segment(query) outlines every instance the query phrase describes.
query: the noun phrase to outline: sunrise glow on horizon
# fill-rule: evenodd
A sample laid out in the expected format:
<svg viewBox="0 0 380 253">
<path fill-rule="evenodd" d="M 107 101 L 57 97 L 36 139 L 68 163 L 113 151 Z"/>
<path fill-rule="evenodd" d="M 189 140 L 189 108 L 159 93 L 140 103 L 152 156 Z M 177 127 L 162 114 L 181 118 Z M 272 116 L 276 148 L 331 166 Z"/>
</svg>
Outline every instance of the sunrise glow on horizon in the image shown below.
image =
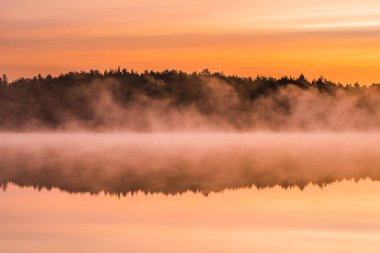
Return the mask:
<svg viewBox="0 0 380 253">
<path fill-rule="evenodd" d="M 302 73 L 310 79 L 317 78 L 322 75 L 336 82 L 369 84 L 380 82 L 380 2 L 376 0 L 365 0 L 305 1 L 295 0 L 283 1 L 275 0 L 269 1 L 247 0 L 225 1 L 194 1 L 188 2 L 169 0 L 116 1 L 106 2 L 98 0 L 90 1 L 45 1 L 6 0 L 1 3 L 2 14 L 0 18 L 0 72 L 7 74 L 11 80 L 21 77 L 30 77 L 40 73 L 44 75 L 49 73 L 55 75 L 69 71 L 115 68 L 119 66 L 140 71 L 153 70 L 176 69 L 191 72 L 208 68 L 212 71 L 222 71 L 227 74 L 250 76 L 261 75 L 279 77 L 284 75 L 297 76 Z"/>
<path fill-rule="evenodd" d="M 0 253 L 64 253 L 68 252 L 195 253 L 304 253 L 376 253 L 380 250 L 380 0 L 129 0 L 0 0 Z"/>
</svg>

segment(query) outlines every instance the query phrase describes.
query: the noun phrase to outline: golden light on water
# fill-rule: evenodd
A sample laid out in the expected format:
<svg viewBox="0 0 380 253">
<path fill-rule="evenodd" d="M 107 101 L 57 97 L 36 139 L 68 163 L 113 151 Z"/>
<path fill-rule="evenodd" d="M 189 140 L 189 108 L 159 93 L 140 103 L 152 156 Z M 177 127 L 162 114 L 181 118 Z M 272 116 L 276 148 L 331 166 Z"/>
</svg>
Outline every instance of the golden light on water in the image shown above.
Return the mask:
<svg viewBox="0 0 380 253">
<path fill-rule="evenodd" d="M 9 186 L 6 192 L 0 193 L 1 252 L 53 252 L 81 251 L 102 252 L 111 251 L 154 252 L 158 250 L 164 252 L 250 252 L 258 250 L 262 252 L 343 252 L 376 252 L 380 246 L 379 241 L 380 183 L 362 179 L 359 183 L 349 181 L 333 184 L 323 189 L 310 185 L 302 191 L 298 189 L 282 189 L 278 187 L 263 190 L 249 189 L 212 194 L 206 197 L 198 194 L 189 193 L 173 196 L 166 196 L 161 194 L 147 195 L 140 194 L 119 198 L 102 195 L 92 196 L 85 194 L 68 194 L 55 189 L 49 192 Z"/>
<path fill-rule="evenodd" d="M 138 253 L 169 252 L 189 252 L 337 253 L 379 253 L 380 245 L 380 27 L 380 1 L 376 0 L 198 0 L 188 1 L 168 0 L 112 1 L 94 0 L 0 0 L 0 190 L 0 249 L 0 253 L 129 252 Z"/>
</svg>

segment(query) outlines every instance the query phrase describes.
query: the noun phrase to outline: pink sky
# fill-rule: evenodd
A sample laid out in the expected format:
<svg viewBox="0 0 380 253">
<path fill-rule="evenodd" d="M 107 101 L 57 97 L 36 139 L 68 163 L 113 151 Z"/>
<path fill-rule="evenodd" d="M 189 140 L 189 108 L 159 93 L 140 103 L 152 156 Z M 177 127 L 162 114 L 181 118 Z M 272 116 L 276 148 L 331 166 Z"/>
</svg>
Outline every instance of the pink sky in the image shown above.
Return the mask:
<svg viewBox="0 0 380 253">
<path fill-rule="evenodd" d="M 380 2 L 376 0 L 312 0 L 308 1 L 294 0 L 282 1 L 278 0 L 264 1 L 255 0 L 215 1 L 172 1 L 152 0 L 132 1 L 68 0 L 64 1 L 52 0 L 3 0 L 1 5 L 2 13 L 0 17 L 0 71 L 8 74 L 11 79 L 39 74 L 56 74 L 72 70 L 87 70 L 93 67 L 102 70 L 119 66 L 130 69 L 145 70 L 181 69 L 187 71 L 201 70 L 207 68 L 216 71 L 247 76 L 254 76 L 258 74 L 275 76 L 288 75 L 296 76 L 303 73 L 310 78 L 316 78 L 322 75 L 335 81 L 352 83 L 357 81 L 367 84 L 380 81 Z"/>
</svg>

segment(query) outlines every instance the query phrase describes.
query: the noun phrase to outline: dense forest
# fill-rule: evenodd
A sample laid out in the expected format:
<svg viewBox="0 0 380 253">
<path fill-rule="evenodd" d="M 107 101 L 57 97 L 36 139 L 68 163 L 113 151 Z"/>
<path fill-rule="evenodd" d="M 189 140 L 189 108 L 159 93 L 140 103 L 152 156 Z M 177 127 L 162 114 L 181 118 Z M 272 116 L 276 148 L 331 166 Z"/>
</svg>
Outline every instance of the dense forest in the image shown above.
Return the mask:
<svg viewBox="0 0 380 253">
<path fill-rule="evenodd" d="M 160 72 L 146 71 L 142 73 L 119 68 L 107 70 L 102 73 L 97 70 L 65 73 L 55 77 L 49 75 L 30 78 L 22 78 L 9 82 L 4 74 L 0 79 L 0 129 L 7 131 L 70 130 L 82 130 L 103 131 L 107 130 L 138 131 L 215 131 L 248 131 L 257 130 L 280 131 L 297 130 L 304 131 L 326 130 L 337 131 L 368 130 L 378 130 L 380 126 L 380 84 L 374 84 L 370 86 L 346 85 L 329 81 L 322 77 L 316 80 L 309 81 L 302 75 L 296 78 L 286 76 L 279 79 L 261 76 L 244 78 L 236 76 L 227 76 L 222 73 L 212 73 L 206 69 L 200 72 L 187 73 L 174 70 L 167 70 Z"/>
</svg>

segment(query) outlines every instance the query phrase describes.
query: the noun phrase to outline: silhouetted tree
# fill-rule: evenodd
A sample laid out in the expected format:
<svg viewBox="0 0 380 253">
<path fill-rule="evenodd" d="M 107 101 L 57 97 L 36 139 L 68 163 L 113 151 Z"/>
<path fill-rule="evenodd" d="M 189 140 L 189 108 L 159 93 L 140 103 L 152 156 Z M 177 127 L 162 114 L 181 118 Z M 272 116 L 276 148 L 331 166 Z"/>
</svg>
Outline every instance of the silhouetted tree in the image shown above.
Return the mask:
<svg viewBox="0 0 380 253">
<path fill-rule="evenodd" d="M 6 74 L 3 74 L 1 78 L 0 79 L 0 84 L 7 85 L 8 83 L 8 78 Z"/>
</svg>

